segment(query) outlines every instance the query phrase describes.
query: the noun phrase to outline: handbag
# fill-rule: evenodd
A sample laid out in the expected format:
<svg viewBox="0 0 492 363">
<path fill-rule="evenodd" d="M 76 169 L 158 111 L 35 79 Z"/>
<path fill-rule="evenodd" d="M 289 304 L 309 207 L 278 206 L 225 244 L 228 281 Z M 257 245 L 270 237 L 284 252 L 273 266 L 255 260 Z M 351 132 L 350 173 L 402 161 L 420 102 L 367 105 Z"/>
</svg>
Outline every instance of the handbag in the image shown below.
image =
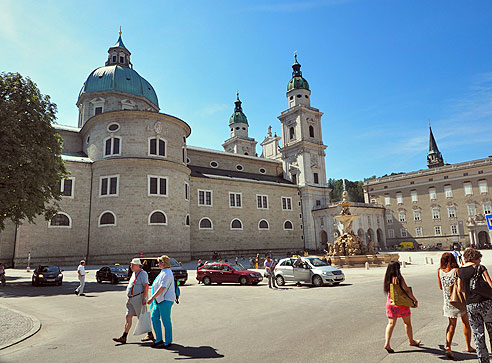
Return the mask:
<svg viewBox="0 0 492 363">
<path fill-rule="evenodd" d="M 475 268 L 475 272 L 473 276 L 470 280 L 470 292 L 477 295 L 481 296 L 487 299 L 492 299 L 492 289 L 488 283 L 483 277 L 483 272 L 480 264 Z"/>
<path fill-rule="evenodd" d="M 409 297 L 405 290 L 401 287 L 399 283 L 397 284 L 390 284 L 390 295 L 391 305 L 403 306 L 408 307 L 415 307 L 414 301 Z M 412 291 L 412 287 L 408 287 L 409 290 Z"/>
<path fill-rule="evenodd" d="M 461 311 L 465 311 L 466 309 L 466 304 L 465 295 L 463 291 L 459 292 L 458 289 L 458 279 L 456 278 L 454 283 L 449 287 L 450 291 L 450 298 L 449 303 L 453 306 Z"/>
<path fill-rule="evenodd" d="M 141 310 L 140 314 L 138 317 L 138 321 L 133 333 L 133 335 L 140 335 L 145 334 L 152 331 L 152 325 L 151 320 L 150 313 L 147 308 L 147 306 L 143 306 Z"/>
</svg>

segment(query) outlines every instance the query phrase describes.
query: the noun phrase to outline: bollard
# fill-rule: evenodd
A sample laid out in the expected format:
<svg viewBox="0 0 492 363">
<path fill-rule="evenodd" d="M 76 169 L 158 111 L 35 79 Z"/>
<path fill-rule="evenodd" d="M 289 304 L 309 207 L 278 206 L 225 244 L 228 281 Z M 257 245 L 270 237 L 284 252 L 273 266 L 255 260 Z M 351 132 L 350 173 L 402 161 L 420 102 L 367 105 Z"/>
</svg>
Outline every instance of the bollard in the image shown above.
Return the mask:
<svg viewBox="0 0 492 363">
<path fill-rule="evenodd" d="M 404 260 L 402 263 L 403 268 L 406 268 L 406 263 Z"/>
<path fill-rule="evenodd" d="M 365 269 L 368 270 L 369 270 L 369 262 L 365 262 Z"/>
<path fill-rule="evenodd" d="M 433 258 L 431 258 L 430 261 L 431 264 L 433 264 Z"/>
<path fill-rule="evenodd" d="M 408 259 L 409 261 L 407 262 L 411 263 L 412 261 L 411 257 L 410 255 Z"/>
<path fill-rule="evenodd" d="M 428 257 L 425 257 L 425 263 L 428 264 L 429 262 L 428 261 Z"/>
</svg>

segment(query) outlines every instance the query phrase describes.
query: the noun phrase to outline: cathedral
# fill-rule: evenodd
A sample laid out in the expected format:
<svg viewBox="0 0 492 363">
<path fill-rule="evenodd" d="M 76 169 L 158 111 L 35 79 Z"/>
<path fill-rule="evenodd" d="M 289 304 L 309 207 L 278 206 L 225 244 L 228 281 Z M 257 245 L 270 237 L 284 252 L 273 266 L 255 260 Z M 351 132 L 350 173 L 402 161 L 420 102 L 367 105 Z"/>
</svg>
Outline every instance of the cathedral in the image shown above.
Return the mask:
<svg viewBox="0 0 492 363">
<path fill-rule="evenodd" d="M 64 141 L 62 158 L 70 175 L 59 185 L 62 199 L 59 203 L 59 212 L 48 222 L 39 216 L 34 224 L 8 225 L 0 234 L 0 260 L 11 261 L 16 265 L 24 265 L 29 254 L 32 263 L 72 264 L 85 257 L 90 264 L 126 262 L 133 256 L 167 254 L 185 261 L 196 257 L 209 258 L 214 251 L 226 256 L 250 256 L 260 252 L 278 254 L 307 249 L 320 249 L 326 246 L 326 234 L 315 233 L 313 210 L 329 204 L 329 189 L 326 183 L 325 156 L 321 124 L 322 113 L 310 104 L 311 91 L 296 56 L 286 94 L 288 108 L 280 113 L 281 136 L 272 135 L 271 126 L 266 137 L 260 144 L 263 152 L 258 157 L 256 153 L 256 141 L 248 135 L 249 123 L 238 93 L 229 123 L 230 134 L 223 144 L 223 151 L 188 145 L 187 140 L 192 130 L 189 124 L 174 116 L 161 112 L 157 95 L 152 85 L 135 70 L 131 61 L 131 52 L 124 44 L 120 33 L 118 40 L 109 50 L 105 64 L 90 73 L 80 91 L 76 104 L 78 108 L 78 127 L 53 125 Z"/>
</svg>

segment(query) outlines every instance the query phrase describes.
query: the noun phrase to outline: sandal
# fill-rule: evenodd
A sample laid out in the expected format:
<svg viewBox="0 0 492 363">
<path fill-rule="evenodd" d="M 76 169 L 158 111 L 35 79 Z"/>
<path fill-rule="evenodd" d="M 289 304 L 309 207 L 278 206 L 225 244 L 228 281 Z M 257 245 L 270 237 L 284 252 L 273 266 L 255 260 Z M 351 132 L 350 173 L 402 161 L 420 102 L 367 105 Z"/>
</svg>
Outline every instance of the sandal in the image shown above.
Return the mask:
<svg viewBox="0 0 492 363">
<path fill-rule="evenodd" d="M 384 348 L 389 354 L 394 353 L 396 352 L 391 348 L 385 347 Z"/>
<path fill-rule="evenodd" d="M 446 352 L 445 354 L 448 359 L 453 360 L 455 359 L 454 355 L 450 348 L 446 348 Z"/>
</svg>

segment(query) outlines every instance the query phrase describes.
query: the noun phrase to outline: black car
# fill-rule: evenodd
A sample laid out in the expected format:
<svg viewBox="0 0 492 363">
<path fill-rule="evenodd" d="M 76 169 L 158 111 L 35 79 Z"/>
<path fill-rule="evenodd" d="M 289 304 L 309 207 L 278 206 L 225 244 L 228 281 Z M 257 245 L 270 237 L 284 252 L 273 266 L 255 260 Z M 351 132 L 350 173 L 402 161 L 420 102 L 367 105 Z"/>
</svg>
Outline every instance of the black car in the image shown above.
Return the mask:
<svg viewBox="0 0 492 363">
<path fill-rule="evenodd" d="M 110 266 L 104 266 L 96 272 L 96 279 L 98 283 L 102 283 L 104 281 L 109 281 L 114 284 L 116 284 L 121 281 L 129 280 L 128 269 L 122 266 L 114 265 Z"/>
<path fill-rule="evenodd" d="M 62 271 L 59 266 L 53 265 L 41 265 L 37 266 L 33 273 L 32 280 L 32 285 L 35 286 L 41 286 L 39 285 L 50 283 L 58 285 L 62 285 L 63 276 Z"/>
<path fill-rule="evenodd" d="M 157 257 L 141 257 L 142 267 L 148 274 L 149 284 L 152 284 L 155 278 L 159 275 L 160 271 L 157 260 Z M 184 285 L 188 279 L 188 275 L 187 270 L 183 268 L 179 262 L 175 258 L 170 258 L 171 265 L 171 269 L 173 272 L 174 278 L 180 282 L 180 285 Z M 130 268 L 128 270 L 128 276 L 131 277 L 132 272 Z"/>
</svg>

